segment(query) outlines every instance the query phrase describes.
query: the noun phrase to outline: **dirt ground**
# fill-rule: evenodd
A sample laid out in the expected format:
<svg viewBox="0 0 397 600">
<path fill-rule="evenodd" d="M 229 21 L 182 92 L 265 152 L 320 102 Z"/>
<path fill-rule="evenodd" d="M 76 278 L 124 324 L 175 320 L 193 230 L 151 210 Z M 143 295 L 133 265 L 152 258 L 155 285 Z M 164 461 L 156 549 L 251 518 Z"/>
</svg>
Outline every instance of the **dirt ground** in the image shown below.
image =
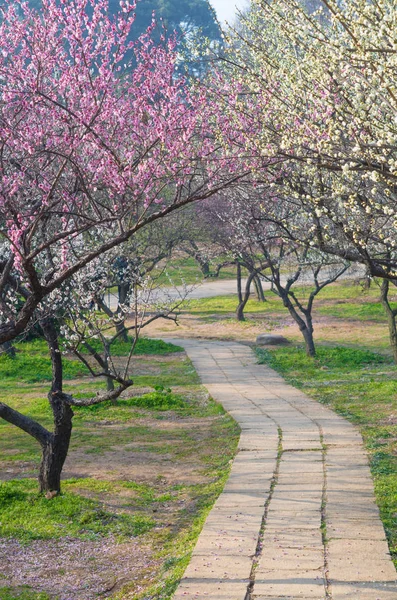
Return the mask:
<svg viewBox="0 0 397 600">
<path fill-rule="evenodd" d="M 234 319 L 223 317 L 209 321 L 205 321 L 193 315 L 183 314 L 179 318 L 178 325 L 168 321 L 155 321 L 145 329 L 145 334 L 149 337 L 169 337 L 215 339 L 241 341 L 247 343 L 255 343 L 256 338 L 259 334 L 268 333 L 276 333 L 284 336 L 294 343 L 302 343 L 303 339 L 298 327 L 291 317 L 281 315 L 269 317 L 258 315 L 249 315 L 246 322 L 238 322 Z M 365 345 L 367 339 L 372 349 L 376 348 L 388 350 L 389 342 L 387 326 L 376 322 L 347 320 L 330 316 L 314 315 L 314 333 L 315 341 L 335 344 L 343 338 L 343 344 L 350 343 L 354 345 Z"/>
<path fill-rule="evenodd" d="M 26 585 L 37 591 L 44 591 L 60 600 L 91 600 L 95 598 L 106 598 L 118 591 L 124 584 L 136 581 L 136 592 L 143 588 L 144 583 L 152 579 L 159 567 L 159 561 L 153 558 L 154 550 L 150 545 L 145 546 L 140 539 L 132 540 L 127 543 L 118 543 L 112 538 L 95 541 L 85 541 L 72 538 L 63 538 L 59 540 L 37 540 L 28 545 L 24 545 L 14 540 L 0 540 L 0 558 L 3 577 L 2 584 L 15 587 Z"/>
</svg>

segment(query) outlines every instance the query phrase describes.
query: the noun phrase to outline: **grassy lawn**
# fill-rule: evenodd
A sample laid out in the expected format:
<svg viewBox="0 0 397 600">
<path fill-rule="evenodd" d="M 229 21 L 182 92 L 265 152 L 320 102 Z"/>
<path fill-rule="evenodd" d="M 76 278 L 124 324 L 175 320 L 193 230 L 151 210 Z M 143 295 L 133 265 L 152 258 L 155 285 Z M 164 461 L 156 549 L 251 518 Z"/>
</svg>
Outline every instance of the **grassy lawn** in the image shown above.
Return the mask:
<svg viewBox="0 0 397 600">
<path fill-rule="evenodd" d="M 114 405 L 110 403 L 75 409 L 74 426 L 69 456 L 65 465 L 62 496 L 47 500 L 37 493 L 36 475 L 40 459 L 39 447 L 31 437 L 0 419 L 0 470 L 3 479 L 0 485 L 0 600 L 47 600 L 72 589 L 67 598 L 83 600 L 110 588 L 113 599 L 165 599 L 171 596 L 188 562 L 190 553 L 207 514 L 226 481 L 239 433 L 238 427 L 208 395 L 200 385 L 193 366 L 179 347 L 143 338 L 133 362 L 134 387 Z M 51 428 L 51 415 L 46 397 L 51 372 L 46 360 L 45 347 L 41 341 L 20 343 L 15 362 L 4 356 L 0 358 L 1 392 L 3 401 Z M 68 380 L 65 389 L 79 397 L 91 395 L 98 389 L 98 382 L 90 379 L 78 363 L 66 359 Z M 121 344 L 117 351 L 122 356 L 127 352 Z"/>
<path fill-rule="evenodd" d="M 180 258 L 173 258 L 172 263 L 170 263 L 164 271 L 160 266 L 161 273 L 156 280 L 158 284 L 167 286 L 170 285 L 193 284 L 202 281 L 204 277 L 197 263 L 193 258 L 187 257 L 182 257 Z M 218 276 L 215 280 L 236 279 L 236 266 L 229 266 L 221 270 Z M 212 272 L 215 270 L 216 266 L 211 264 L 210 267 Z M 221 258 L 219 262 L 224 262 Z"/>
<path fill-rule="evenodd" d="M 187 306 L 187 312 L 206 318 L 211 315 L 215 317 L 224 316 L 230 316 L 235 313 L 238 303 L 237 296 L 217 296 L 217 297 L 197 299 L 198 300 L 190 300 Z M 257 314 L 271 314 L 284 312 L 283 308 L 278 298 L 269 292 L 267 295 L 267 302 L 260 302 L 252 297 L 247 303 L 245 310 L 247 317 Z"/>
<path fill-rule="evenodd" d="M 382 323 L 386 323 L 383 307 L 379 301 L 379 287 L 374 283 L 369 290 L 363 288 L 348 281 L 344 281 L 327 286 L 315 299 L 313 314 L 337 317 L 338 318 L 365 321 L 369 320 Z M 230 317 L 234 315 L 238 304 L 236 295 L 232 296 L 221 296 L 188 301 L 186 308 L 186 312 L 205 318 L 211 317 L 218 318 Z M 288 313 L 281 301 L 273 292 L 265 290 L 266 302 L 259 302 L 252 295 L 246 306 L 245 311 L 247 319 L 260 315 L 286 316 Z M 294 290 L 297 297 L 304 302 L 309 296 L 310 288 L 294 286 Z M 393 306 L 397 306 L 397 295 L 390 298 L 395 301 Z"/>
</svg>

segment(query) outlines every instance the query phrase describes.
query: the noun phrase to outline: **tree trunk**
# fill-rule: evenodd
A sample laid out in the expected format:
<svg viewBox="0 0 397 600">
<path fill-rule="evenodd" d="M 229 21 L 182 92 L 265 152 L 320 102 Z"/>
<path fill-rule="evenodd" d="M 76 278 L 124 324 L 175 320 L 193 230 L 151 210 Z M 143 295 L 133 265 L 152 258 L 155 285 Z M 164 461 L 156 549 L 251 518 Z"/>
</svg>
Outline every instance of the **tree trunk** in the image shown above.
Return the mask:
<svg viewBox="0 0 397 600">
<path fill-rule="evenodd" d="M 115 389 L 114 386 L 114 382 L 112 378 L 110 377 L 106 377 L 106 387 L 107 391 L 113 391 Z"/>
<path fill-rule="evenodd" d="M 313 333 L 312 329 L 311 329 L 305 325 L 305 327 L 300 329 L 304 338 L 305 344 L 305 348 L 307 356 L 314 357 L 316 354 L 315 346 L 313 337 Z"/>
<path fill-rule="evenodd" d="M 392 309 L 390 305 L 388 297 L 389 289 L 389 280 L 384 279 L 382 283 L 381 290 L 381 295 L 380 299 L 383 307 L 386 313 L 387 320 L 388 324 L 389 334 L 390 343 L 393 355 L 394 360 L 397 364 L 397 327 L 396 323 L 397 311 Z"/>
<path fill-rule="evenodd" d="M 71 437 L 73 412 L 70 406 L 62 401 L 62 394 L 57 394 L 53 395 L 50 391 L 49 399 L 54 415 L 54 432 L 49 440 L 42 448 L 42 457 L 39 474 L 39 484 L 40 492 L 54 492 L 59 493 L 61 488 L 60 481 L 61 474 L 68 451 Z"/>
<path fill-rule="evenodd" d="M 305 345 L 306 354 L 311 357 L 314 357 L 316 353 L 313 335 L 314 328 L 313 327 L 311 315 L 309 311 L 305 311 L 305 317 L 306 321 L 299 315 L 295 307 L 288 296 L 287 292 L 281 293 L 279 289 L 280 295 L 283 301 L 284 306 L 288 309 L 289 313 L 298 325 L 304 339 Z"/>
<path fill-rule="evenodd" d="M 237 272 L 237 290 L 239 304 L 243 302 L 242 289 L 242 282 L 241 265 L 238 261 L 236 264 Z"/>
<path fill-rule="evenodd" d="M 204 277 L 204 278 L 208 278 L 210 275 L 210 266 L 209 262 L 198 253 L 194 254 L 194 258 L 198 264 L 202 273 Z"/>
<path fill-rule="evenodd" d="M 118 334 L 118 338 L 122 340 L 124 342 L 128 343 L 128 332 L 125 325 L 125 320 L 123 320 L 116 323 L 116 333 Z"/>
<path fill-rule="evenodd" d="M 369 290 L 371 285 L 372 278 L 371 277 L 370 269 L 367 268 L 364 276 L 363 287 L 365 290 Z"/>
<path fill-rule="evenodd" d="M 265 297 L 261 280 L 259 276 L 255 275 L 254 279 L 254 283 L 258 301 L 262 302 L 266 302 L 266 298 Z"/>
<path fill-rule="evenodd" d="M 130 284 L 128 283 L 125 283 L 118 285 L 118 304 L 121 305 L 125 305 L 127 301 L 129 292 L 130 290 Z"/>
<path fill-rule="evenodd" d="M 120 317 L 122 316 L 122 312 L 120 309 L 120 305 L 125 305 L 128 299 L 128 295 L 130 290 L 130 284 L 119 284 L 118 287 L 118 308 L 117 312 Z M 116 331 L 123 342 L 128 342 L 128 334 L 127 330 L 125 326 L 125 319 L 122 318 L 116 325 Z"/>
<path fill-rule="evenodd" d="M 244 310 L 246 303 L 246 302 L 242 301 L 238 306 L 236 312 L 236 317 L 239 322 L 245 321 Z"/>
<path fill-rule="evenodd" d="M 248 276 L 246 284 L 244 296 L 243 297 L 241 293 L 241 301 L 240 301 L 236 311 L 236 316 L 238 321 L 245 321 L 244 310 L 247 303 L 249 299 L 250 293 L 251 284 L 254 277 L 254 273 L 252 271 Z"/>
<path fill-rule="evenodd" d="M 52 363 L 52 382 L 51 389 L 48 395 L 49 402 L 52 409 L 54 420 L 54 431 L 42 446 L 42 457 L 39 474 L 39 484 L 41 492 L 45 492 L 60 493 L 60 479 L 62 470 L 68 451 L 71 437 L 73 412 L 72 408 L 64 401 L 62 389 L 63 385 L 63 372 L 62 355 L 59 348 L 58 339 L 58 335 L 54 323 L 52 319 L 47 319 L 41 322 L 41 326 L 50 351 Z"/>
<path fill-rule="evenodd" d="M 104 357 L 105 371 L 110 374 L 109 362 L 111 355 L 110 348 L 110 344 L 104 341 L 103 343 L 104 347 Z M 107 391 L 113 391 L 114 389 L 114 382 L 112 378 L 110 377 L 106 377 L 106 381 Z"/>
</svg>

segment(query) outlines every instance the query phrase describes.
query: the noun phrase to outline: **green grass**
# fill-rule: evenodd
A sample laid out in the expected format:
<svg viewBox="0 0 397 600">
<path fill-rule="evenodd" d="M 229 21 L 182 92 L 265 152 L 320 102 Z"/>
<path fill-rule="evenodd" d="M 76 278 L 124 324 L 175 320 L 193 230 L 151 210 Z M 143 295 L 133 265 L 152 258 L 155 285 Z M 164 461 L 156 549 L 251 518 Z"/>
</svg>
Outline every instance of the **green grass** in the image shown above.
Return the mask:
<svg viewBox="0 0 397 600">
<path fill-rule="evenodd" d="M 134 355 L 138 356 L 143 355 L 164 355 L 183 351 L 182 347 L 167 343 L 161 340 L 152 339 L 141 337 L 138 340 L 134 350 Z M 129 341 L 125 343 L 122 339 L 118 338 L 111 344 L 111 352 L 113 356 L 127 356 L 130 354 L 133 338 L 129 335 Z M 88 343 L 100 352 L 104 349 L 99 339 L 93 339 Z"/>
<path fill-rule="evenodd" d="M 341 303 L 329 305 L 323 305 L 318 308 L 318 314 L 327 315 L 339 318 L 348 319 L 367 321 L 373 321 L 381 323 L 386 323 L 386 317 L 384 309 L 380 302 L 369 301 L 365 302 L 350 302 L 346 301 Z"/>
<path fill-rule="evenodd" d="M 390 358 L 373 352 L 340 346 L 331 348 L 319 347 L 315 359 L 307 357 L 302 348 L 288 348 L 269 350 L 257 349 L 259 361 L 267 364 L 280 373 L 291 384 L 303 390 L 309 395 L 333 409 L 359 427 L 369 454 L 371 469 L 374 479 L 376 496 L 392 556 L 397 566 L 397 420 L 394 416 L 397 412 L 397 367 Z"/>
<path fill-rule="evenodd" d="M 0 379 L 3 381 L 13 381 L 27 383 L 50 381 L 52 376 L 51 360 L 49 356 L 47 344 L 44 340 L 34 339 L 36 340 L 16 344 L 17 351 L 16 355 L 13 359 L 6 354 L 0 355 Z M 64 375 L 65 379 L 70 379 L 79 377 L 88 374 L 88 370 L 83 364 L 76 360 L 71 360 L 65 357 L 64 362 Z"/>
<path fill-rule="evenodd" d="M 161 389 L 157 389 L 152 392 L 141 395 L 134 396 L 127 399 L 121 399 L 114 403 L 108 401 L 98 404 L 85 407 L 78 407 L 75 411 L 80 416 L 84 415 L 85 417 L 103 418 L 110 416 L 122 421 L 131 419 L 131 411 L 125 410 L 131 407 L 135 407 L 157 411 L 180 410 L 186 409 L 185 412 L 189 412 L 190 405 L 183 396 L 173 393 L 170 388 L 162 388 L 162 386 L 157 386 Z M 88 394 L 77 394 L 78 397 L 91 396 Z"/>
<path fill-rule="evenodd" d="M 380 294 L 379 286 L 377 281 L 373 282 L 369 289 L 363 289 L 362 286 L 353 284 L 350 280 L 343 280 L 325 287 L 317 297 L 315 304 L 314 312 L 323 315 L 352 320 L 367 321 L 372 321 L 380 323 L 386 323 L 386 318 L 384 310 L 379 300 Z M 298 298 L 307 296 L 307 291 L 303 288 L 295 288 Z M 391 304 L 393 308 L 397 307 L 396 297 L 390 294 Z"/>
<path fill-rule="evenodd" d="M 76 478 L 63 481 L 62 485 L 64 490 L 69 492 L 80 493 L 90 492 L 92 496 L 97 494 L 98 498 L 110 493 L 116 495 L 120 498 L 124 495 L 125 497 L 125 506 L 139 508 L 151 509 L 152 505 L 174 500 L 174 495 L 168 492 L 164 493 L 162 489 L 158 489 L 158 487 L 134 481 L 117 480 L 113 481 L 99 480 L 87 478 Z M 134 492 L 125 496 L 125 490 Z"/>
<path fill-rule="evenodd" d="M 300 373 L 304 372 L 306 377 L 314 378 L 317 381 L 332 380 L 336 372 L 345 375 L 351 373 L 355 381 L 357 374 L 357 370 L 361 371 L 369 366 L 377 366 L 392 363 L 391 359 L 382 355 L 366 350 L 354 349 L 342 346 L 330 347 L 324 347 L 318 346 L 315 359 L 308 357 L 302 349 L 298 347 L 291 347 L 269 351 L 264 349 L 258 348 L 257 353 L 261 361 L 265 362 L 290 379 L 297 376 L 297 384 L 301 383 Z"/>
<path fill-rule="evenodd" d="M 174 257 L 169 263 L 166 269 L 157 277 L 154 271 L 155 279 L 157 284 L 166 286 L 186 284 L 189 285 L 194 284 L 203 280 L 204 276 L 197 263 L 193 258 L 188 257 L 176 258 Z M 226 267 L 220 271 L 219 275 L 215 280 L 236 279 L 236 269 L 233 265 L 229 267 Z M 211 265 L 211 272 L 213 272 L 217 265 Z M 223 261 L 223 257 L 218 260 Z"/>
<path fill-rule="evenodd" d="M 52 373 L 52 367 L 47 345 L 44 340 L 37 339 L 27 342 L 20 342 L 15 345 L 17 352 L 13 359 L 6 354 L 0 354 L 0 379 L 3 383 L 7 382 L 32 383 L 51 381 Z M 159 340 L 139 338 L 133 354 L 140 356 L 145 355 L 164 355 L 184 351 L 181 347 Z M 64 378 L 67 380 L 89 375 L 88 369 L 79 361 L 64 357 Z M 129 342 L 123 342 L 118 339 L 112 344 L 111 351 L 114 356 L 128 356 L 131 349 L 132 337 Z M 100 352 L 102 348 L 99 340 L 92 340 L 91 344 Z"/>
<path fill-rule="evenodd" d="M 156 523 L 145 515 L 138 515 L 118 514 L 104 509 L 100 503 L 76 494 L 65 492 L 49 501 L 37 492 L 37 485 L 36 481 L 29 479 L 0 482 L 0 498 L 1 514 L 0 537 L 11 537 L 25 542 L 40 539 L 55 539 L 67 536 L 85 539 L 95 539 L 112 534 L 124 539 L 147 533 Z"/>
<path fill-rule="evenodd" d="M 205 298 L 189 301 L 186 305 L 186 312 L 200 316 L 217 315 L 223 316 L 235 313 L 238 303 L 237 296 L 220 296 L 209 298 Z M 280 301 L 274 294 L 267 292 L 267 302 L 260 302 L 255 299 L 250 299 L 247 303 L 245 310 L 245 315 L 261 313 L 266 314 L 273 314 L 284 310 Z"/>
<path fill-rule="evenodd" d="M 169 357 L 168 359 L 163 361 L 160 359 L 150 365 L 150 371 L 140 368 L 140 364 L 137 360 L 134 365 L 133 375 L 133 379 L 136 386 L 162 386 L 166 388 L 188 385 L 200 385 L 200 381 L 190 360 L 179 356 L 174 358 Z"/>
<path fill-rule="evenodd" d="M 0 587 L 0 600 L 57 600 L 54 597 L 50 598 L 50 596 L 43 592 L 36 593 L 28 586 L 22 586 L 17 588 L 13 588 L 6 586 L 8 587 Z"/>
</svg>

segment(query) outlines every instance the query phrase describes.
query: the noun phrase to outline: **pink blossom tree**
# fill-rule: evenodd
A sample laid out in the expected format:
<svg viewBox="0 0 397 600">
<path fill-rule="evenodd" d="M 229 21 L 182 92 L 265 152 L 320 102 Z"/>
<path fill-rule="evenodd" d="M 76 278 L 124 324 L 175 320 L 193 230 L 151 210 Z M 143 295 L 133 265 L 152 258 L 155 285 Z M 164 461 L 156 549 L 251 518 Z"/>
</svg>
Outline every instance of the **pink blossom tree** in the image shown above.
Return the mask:
<svg viewBox="0 0 397 600">
<path fill-rule="evenodd" d="M 1 225 L 0 270 L 0 345 L 14 339 L 38 320 L 48 343 L 53 365 L 53 380 L 48 397 L 54 416 L 54 431 L 49 431 L 32 419 L 0 402 L 0 416 L 33 436 L 42 447 L 43 458 L 40 470 L 41 491 L 59 492 L 61 470 L 68 451 L 72 424 L 74 398 L 62 392 L 62 359 L 50 310 L 62 297 L 62 288 L 103 254 L 128 241 L 145 226 L 194 201 L 210 197 L 243 175 L 236 172 L 236 159 L 220 158 L 212 126 L 217 110 L 202 89 L 192 91 L 174 71 L 177 51 L 175 38 L 156 44 L 150 39 L 155 23 L 135 42 L 129 42 L 129 33 L 135 18 L 135 5 L 128 0 L 120 0 L 120 13 L 109 18 L 107 0 L 43 0 L 40 13 L 18 0 L 8 1 L 1 7 L 0 40 L 0 221 Z M 120 383 L 120 391 L 130 384 L 127 380 Z M 101 401 L 96 396 L 85 404 Z"/>
</svg>

